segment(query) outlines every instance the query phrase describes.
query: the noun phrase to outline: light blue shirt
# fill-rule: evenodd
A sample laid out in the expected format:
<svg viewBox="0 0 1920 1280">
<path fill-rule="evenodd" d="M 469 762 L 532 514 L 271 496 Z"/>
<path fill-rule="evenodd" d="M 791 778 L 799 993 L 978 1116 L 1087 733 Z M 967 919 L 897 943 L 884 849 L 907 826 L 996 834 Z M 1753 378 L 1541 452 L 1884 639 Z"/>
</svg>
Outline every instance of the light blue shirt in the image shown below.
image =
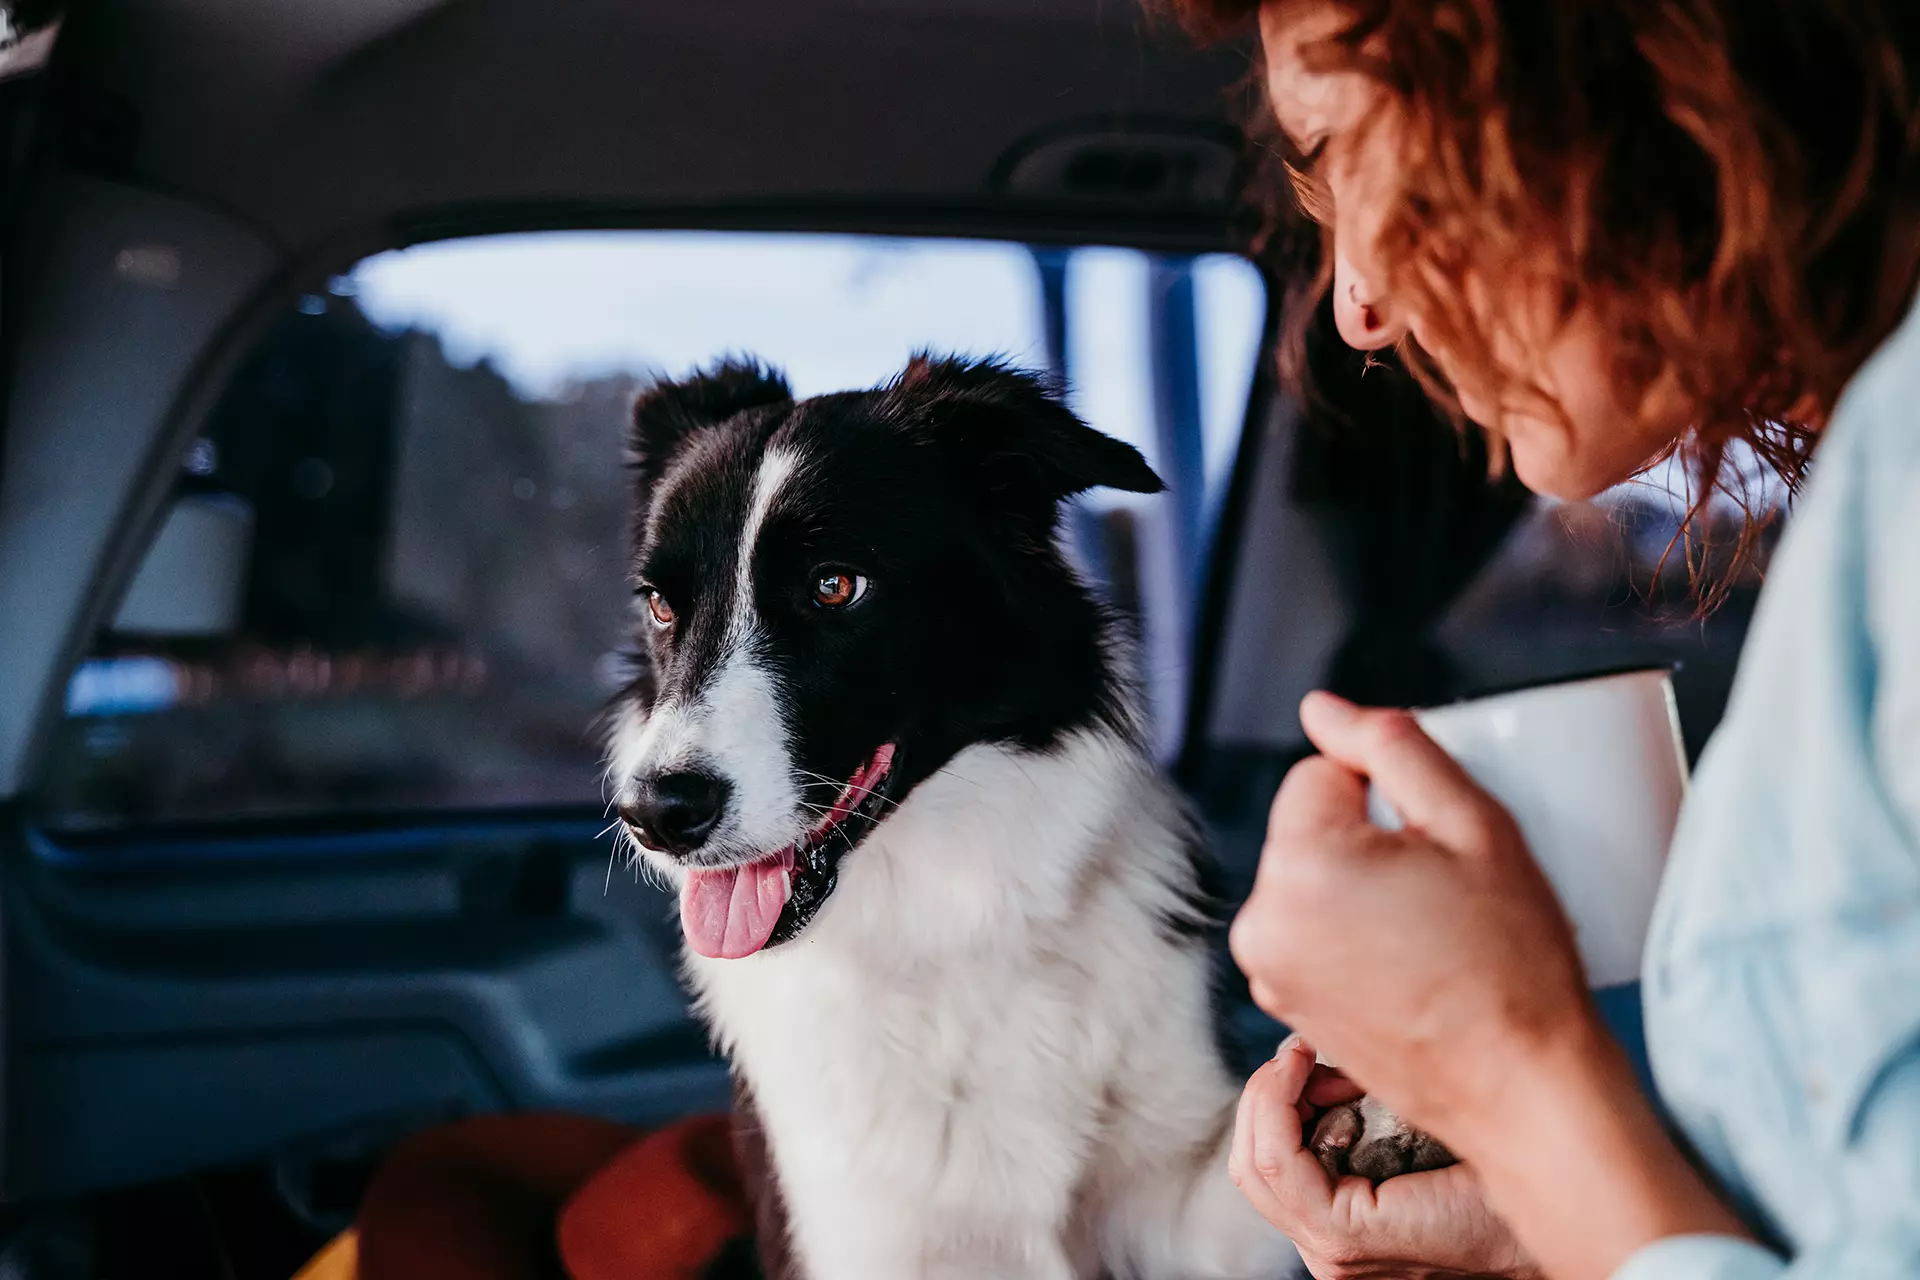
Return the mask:
<svg viewBox="0 0 1920 1280">
<path fill-rule="evenodd" d="M 1697 1152 L 1743 1212 L 1778 1250 L 1704 1236 L 1663 1241 L 1638 1253 L 1614 1280 L 1920 1280 L 1920 319 L 1910 318 L 1854 380 L 1816 457 L 1815 472 L 1773 563 L 1725 719 L 1702 760 L 1673 851 L 1649 943 L 1643 991 L 1649 1056 L 1663 1099 Z"/>
</svg>

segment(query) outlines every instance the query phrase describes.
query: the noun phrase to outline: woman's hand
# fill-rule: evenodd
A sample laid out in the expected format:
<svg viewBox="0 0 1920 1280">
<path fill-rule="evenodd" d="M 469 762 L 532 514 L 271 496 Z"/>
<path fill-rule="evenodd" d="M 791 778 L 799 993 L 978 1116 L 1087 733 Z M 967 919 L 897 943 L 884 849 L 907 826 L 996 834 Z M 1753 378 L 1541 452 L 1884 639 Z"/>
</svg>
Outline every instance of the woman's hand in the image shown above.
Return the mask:
<svg viewBox="0 0 1920 1280">
<path fill-rule="evenodd" d="M 1674 1147 L 1591 1004 L 1569 925 L 1510 817 L 1403 713 L 1363 710 L 1322 694 L 1303 703 L 1302 724 L 1324 755 L 1290 772 L 1276 800 L 1256 887 L 1232 928 L 1233 951 L 1262 1007 L 1311 1041 L 1399 1116 L 1443 1141 L 1471 1170 L 1405 1175 L 1374 1190 L 1345 1182 L 1330 1188 L 1311 1154 L 1291 1162 L 1302 1131 L 1301 1084 L 1257 1077 L 1247 1092 L 1235 1166 L 1243 1188 L 1270 1217 L 1303 1232 L 1307 1249 L 1330 1248 L 1329 1265 L 1403 1252 L 1406 1261 L 1377 1270 L 1329 1270 L 1329 1276 L 1446 1275 L 1464 1260 L 1449 1238 L 1460 1232 L 1479 1250 L 1497 1240 L 1489 1204 L 1544 1271 L 1563 1280 L 1603 1280 L 1646 1243 L 1680 1234 L 1742 1235 L 1745 1230 Z M 1406 822 L 1404 831 L 1384 831 L 1367 821 L 1369 778 Z M 1252 1141 L 1263 1130 L 1275 1135 L 1263 1152 Z"/>
<path fill-rule="evenodd" d="M 1557 1042 L 1586 1042 L 1597 1024 L 1567 921 L 1512 821 L 1404 712 L 1363 710 L 1324 694 L 1303 703 L 1302 724 L 1323 755 L 1295 767 L 1276 797 L 1256 886 L 1232 928 L 1232 950 L 1262 1008 L 1312 1041 L 1370 1093 L 1468 1159 L 1498 1123 L 1510 1079 Z M 1366 813 L 1369 778 L 1407 823 L 1399 832 L 1374 827 Z"/>
<path fill-rule="evenodd" d="M 1268 1221 L 1294 1241 L 1315 1280 L 1364 1280 L 1373 1276 L 1412 1280 L 1491 1276 L 1530 1280 L 1539 1275 L 1504 1224 L 1485 1204 L 1474 1176 L 1462 1166 L 1390 1179 L 1376 1188 L 1362 1178 L 1349 1176 L 1334 1183 L 1303 1141 L 1324 1108 L 1352 1100 L 1360 1091 L 1331 1069 L 1315 1067 L 1315 1052 L 1296 1036 L 1250 1078 L 1239 1107 L 1230 1170 L 1236 1184 Z"/>
</svg>

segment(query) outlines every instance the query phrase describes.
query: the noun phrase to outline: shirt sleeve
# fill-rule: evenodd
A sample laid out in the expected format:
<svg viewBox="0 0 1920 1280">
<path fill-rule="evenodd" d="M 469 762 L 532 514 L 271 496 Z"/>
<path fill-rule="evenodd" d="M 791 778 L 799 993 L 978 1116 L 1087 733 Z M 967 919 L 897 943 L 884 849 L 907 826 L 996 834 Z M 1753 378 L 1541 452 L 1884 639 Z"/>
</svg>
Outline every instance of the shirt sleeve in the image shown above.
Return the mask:
<svg viewBox="0 0 1920 1280">
<path fill-rule="evenodd" d="M 1750 1242 L 1719 1236 L 1672 1237 L 1645 1247 L 1614 1273 L 1612 1280 L 1912 1280 L 1920 1275 L 1920 1241 L 1909 1226 L 1890 1223 L 1887 1234 L 1864 1233 L 1786 1261 Z"/>
<path fill-rule="evenodd" d="M 1612 1280 L 1920 1280 L 1920 1039 L 1909 1036 L 1907 1044 L 1889 1057 L 1870 1080 L 1858 1111 L 1836 1144 L 1808 1154 L 1809 1173 L 1831 1194 L 1831 1205 L 1817 1217 L 1817 1229 L 1806 1232 L 1793 1256 L 1784 1258 L 1748 1241 L 1722 1236 L 1673 1237 L 1645 1247 L 1614 1273 Z"/>
<path fill-rule="evenodd" d="M 1876 683 L 1872 730 L 1881 779 L 1894 806 L 1906 824 L 1910 844 L 1920 843 L 1920 560 L 1920 464 L 1909 441 L 1905 455 L 1876 470 L 1868 489 L 1869 511 L 1862 516 L 1871 522 L 1867 576 L 1869 623 L 1874 645 Z M 1910 433 L 1920 438 L 1920 424 Z"/>
<path fill-rule="evenodd" d="M 1682 1236 L 1661 1240 L 1639 1251 L 1613 1275 L 1612 1280 L 1776 1280 L 1784 1274 L 1787 1266 L 1775 1255 L 1750 1242 L 1722 1236 Z"/>
<path fill-rule="evenodd" d="M 1837 1203 L 1818 1238 L 1804 1240 L 1793 1257 L 1784 1258 L 1748 1241 L 1718 1236 L 1673 1237 L 1645 1247 L 1616 1272 L 1611 1280 L 1920 1280 L 1920 1141 L 1920 1046 L 1904 1052 L 1874 1089 L 1845 1148 L 1821 1175 L 1834 1179 Z"/>
</svg>

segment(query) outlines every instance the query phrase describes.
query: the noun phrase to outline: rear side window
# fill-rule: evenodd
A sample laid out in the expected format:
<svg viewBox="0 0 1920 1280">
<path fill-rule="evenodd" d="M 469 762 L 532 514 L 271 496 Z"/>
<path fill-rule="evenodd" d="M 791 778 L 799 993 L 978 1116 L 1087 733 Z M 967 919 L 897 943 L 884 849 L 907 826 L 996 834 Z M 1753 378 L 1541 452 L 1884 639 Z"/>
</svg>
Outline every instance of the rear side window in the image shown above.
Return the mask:
<svg viewBox="0 0 1920 1280">
<path fill-rule="evenodd" d="M 1067 520 L 1071 552 L 1137 620 L 1141 672 L 1163 749 L 1171 751 L 1184 708 L 1191 619 L 1221 493 L 1241 436 L 1269 309 L 1261 276 L 1240 258 L 974 241 L 746 233 L 538 233 L 441 242 L 368 258 L 286 312 L 241 363 L 186 457 L 171 503 L 135 579 L 73 677 L 38 795 L 42 820 L 56 832 L 271 819 L 602 808 L 598 712 L 625 679 L 631 600 L 625 579 L 627 479 L 622 456 L 629 404 L 645 386 L 732 353 L 751 353 L 783 368 L 800 395 L 874 385 L 896 373 L 915 349 L 1000 356 L 1065 377 L 1074 406 L 1097 427 L 1139 446 L 1173 487 L 1167 496 L 1089 494 Z"/>
</svg>

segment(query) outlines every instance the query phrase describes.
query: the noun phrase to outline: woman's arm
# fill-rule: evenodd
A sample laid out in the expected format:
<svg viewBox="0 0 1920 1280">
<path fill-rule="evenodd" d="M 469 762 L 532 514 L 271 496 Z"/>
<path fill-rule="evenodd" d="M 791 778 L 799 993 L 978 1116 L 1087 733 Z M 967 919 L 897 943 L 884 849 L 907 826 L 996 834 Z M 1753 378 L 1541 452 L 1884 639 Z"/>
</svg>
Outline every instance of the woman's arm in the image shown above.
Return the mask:
<svg viewBox="0 0 1920 1280">
<path fill-rule="evenodd" d="M 1719 1253 L 1748 1265 L 1778 1263 L 1756 1244 L 1667 1136 L 1621 1051 L 1595 1016 L 1570 1024 L 1564 1038 L 1538 1046 L 1506 1076 L 1507 1086 L 1489 1113 L 1454 1117 L 1456 1152 L 1479 1172 L 1490 1200 L 1554 1280 L 1605 1280 L 1648 1246 L 1672 1238 L 1712 1238 Z M 1673 1271 L 1674 1280 L 1726 1280 L 1749 1272 L 1713 1269 Z"/>
<path fill-rule="evenodd" d="M 1888 1064 L 1850 1130 L 1821 1162 L 1824 1173 L 1835 1180 L 1836 1199 L 1845 1205 L 1845 1212 L 1830 1219 L 1821 1238 L 1804 1241 L 1789 1261 L 1750 1243 L 1712 1234 L 1690 1236 L 1676 1230 L 1646 1245 L 1612 1274 L 1611 1280 L 1920 1280 L 1920 1046 L 1911 1045 Z"/>
</svg>

